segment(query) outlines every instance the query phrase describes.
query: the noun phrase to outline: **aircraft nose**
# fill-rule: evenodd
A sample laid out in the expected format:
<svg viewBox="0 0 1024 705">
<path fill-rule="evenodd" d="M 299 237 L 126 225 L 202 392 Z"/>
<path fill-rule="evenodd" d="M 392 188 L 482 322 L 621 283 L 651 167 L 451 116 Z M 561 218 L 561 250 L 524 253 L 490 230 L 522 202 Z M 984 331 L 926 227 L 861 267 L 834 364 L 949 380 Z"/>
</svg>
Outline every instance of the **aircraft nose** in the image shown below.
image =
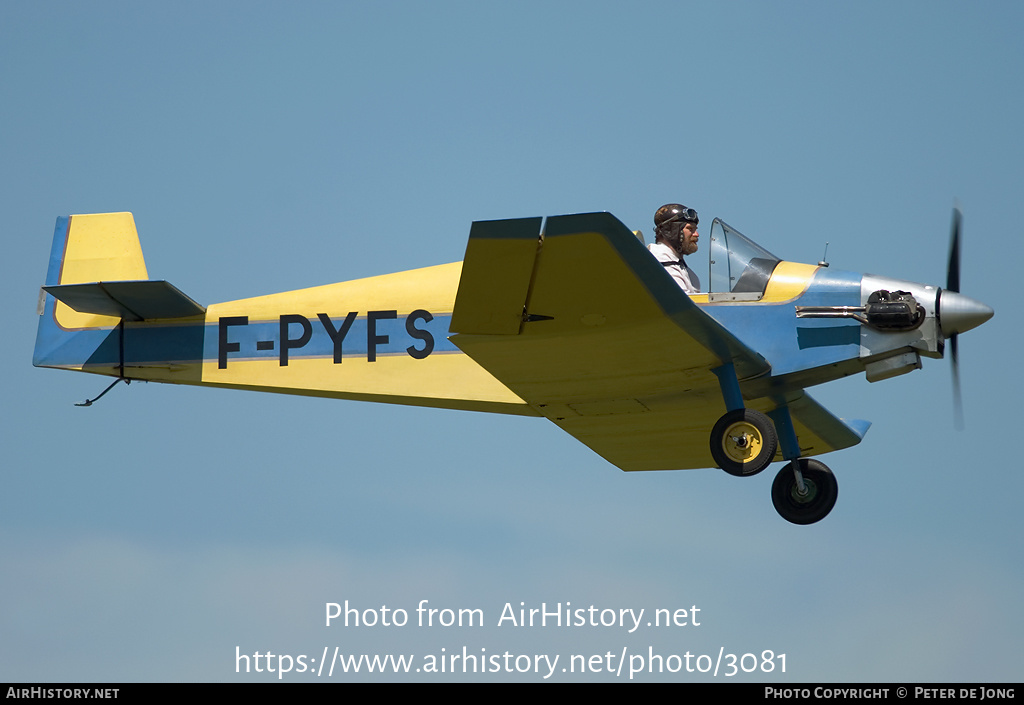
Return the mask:
<svg viewBox="0 0 1024 705">
<path fill-rule="evenodd" d="M 947 338 L 955 334 L 963 333 L 984 323 L 994 315 L 994 311 L 991 307 L 956 292 L 948 290 L 941 290 L 939 305 L 939 321 L 943 336 Z"/>
</svg>

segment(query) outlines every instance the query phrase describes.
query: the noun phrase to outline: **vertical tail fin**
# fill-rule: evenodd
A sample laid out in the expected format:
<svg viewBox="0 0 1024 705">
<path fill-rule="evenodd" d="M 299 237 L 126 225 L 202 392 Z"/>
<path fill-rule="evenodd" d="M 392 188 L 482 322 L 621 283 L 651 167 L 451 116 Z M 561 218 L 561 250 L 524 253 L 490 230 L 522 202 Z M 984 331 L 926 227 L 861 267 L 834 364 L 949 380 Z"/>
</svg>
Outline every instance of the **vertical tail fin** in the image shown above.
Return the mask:
<svg viewBox="0 0 1024 705">
<path fill-rule="evenodd" d="M 108 281 L 147 280 L 148 276 L 133 216 L 128 212 L 120 213 L 66 216 L 57 218 L 45 286 L 79 284 Z M 33 358 L 33 365 L 71 369 L 84 369 L 89 358 L 103 346 L 117 343 L 110 335 L 120 322 L 120 317 L 80 312 L 55 299 L 53 295 L 41 290 L 38 311 L 40 318 Z M 107 369 L 89 370 L 110 374 Z"/>
</svg>

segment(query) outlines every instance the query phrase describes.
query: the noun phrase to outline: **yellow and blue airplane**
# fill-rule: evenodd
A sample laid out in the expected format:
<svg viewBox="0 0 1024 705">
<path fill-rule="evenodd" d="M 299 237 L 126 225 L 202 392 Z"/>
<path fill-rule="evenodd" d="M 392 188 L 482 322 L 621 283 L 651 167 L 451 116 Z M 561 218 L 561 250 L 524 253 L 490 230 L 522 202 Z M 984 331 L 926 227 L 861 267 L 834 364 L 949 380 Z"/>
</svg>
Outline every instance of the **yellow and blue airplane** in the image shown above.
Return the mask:
<svg viewBox="0 0 1024 705">
<path fill-rule="evenodd" d="M 808 387 L 862 372 L 872 383 L 921 368 L 921 357 L 941 358 L 948 339 L 956 373 L 956 336 L 990 319 L 992 308 L 959 294 L 960 217 L 956 211 L 946 288 L 781 260 L 718 219 L 711 226 L 709 294 L 686 295 L 634 233 L 608 212 L 473 222 L 464 261 L 203 307 L 164 280 L 149 280 L 132 213 L 77 215 L 57 218 L 46 282 L 40 293 L 34 365 L 107 375 L 123 381 L 140 380 L 545 417 L 625 472 L 718 467 L 738 476 L 755 475 L 774 461 L 785 461 L 772 486 L 772 501 L 782 518 L 797 524 L 817 523 L 833 509 L 839 489 L 832 472 L 813 457 L 859 444 L 870 423 L 840 420 L 805 393 Z"/>
</svg>

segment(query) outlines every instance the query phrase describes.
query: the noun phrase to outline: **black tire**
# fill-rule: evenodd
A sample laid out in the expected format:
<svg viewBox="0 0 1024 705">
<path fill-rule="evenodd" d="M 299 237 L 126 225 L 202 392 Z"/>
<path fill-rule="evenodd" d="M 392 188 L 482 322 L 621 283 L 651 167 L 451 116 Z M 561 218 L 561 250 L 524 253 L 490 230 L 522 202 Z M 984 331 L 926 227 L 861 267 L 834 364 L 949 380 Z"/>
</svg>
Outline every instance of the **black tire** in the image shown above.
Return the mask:
<svg viewBox="0 0 1024 705">
<path fill-rule="evenodd" d="M 759 473 L 773 461 L 778 447 L 778 438 L 773 424 L 769 418 L 761 412 L 750 409 L 738 409 L 724 414 L 715 425 L 710 436 L 710 452 L 718 467 L 731 475 L 745 477 Z"/>
<path fill-rule="evenodd" d="M 807 492 L 802 498 L 797 491 L 797 483 L 791 466 L 788 462 L 778 473 L 772 485 L 772 500 L 776 510 L 782 518 L 794 524 L 803 525 L 813 524 L 825 518 L 834 507 L 838 496 L 838 483 L 830 469 L 822 463 L 813 459 L 802 458 L 798 460 Z"/>
</svg>

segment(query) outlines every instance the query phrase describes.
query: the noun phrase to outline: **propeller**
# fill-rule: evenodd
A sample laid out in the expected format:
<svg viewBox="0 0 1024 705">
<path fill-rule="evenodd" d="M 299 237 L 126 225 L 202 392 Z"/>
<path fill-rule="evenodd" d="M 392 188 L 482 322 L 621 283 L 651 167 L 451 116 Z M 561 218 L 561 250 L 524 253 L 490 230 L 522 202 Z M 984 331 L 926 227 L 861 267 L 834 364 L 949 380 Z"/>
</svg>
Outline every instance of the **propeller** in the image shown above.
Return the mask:
<svg viewBox="0 0 1024 705">
<path fill-rule="evenodd" d="M 954 401 L 954 421 L 957 429 L 962 430 L 964 425 L 959 370 L 958 339 L 959 334 L 975 328 L 990 319 L 994 313 L 991 307 L 960 294 L 960 289 L 962 214 L 959 207 L 955 207 L 952 220 L 946 288 L 940 291 L 937 313 L 941 335 L 949 341 Z"/>
<path fill-rule="evenodd" d="M 960 241 L 962 222 L 962 213 L 959 207 L 954 207 L 951 229 L 949 262 L 948 260 L 946 290 L 960 293 Z M 951 366 L 953 387 L 954 421 L 957 430 L 963 430 L 964 424 L 960 381 L 958 351 L 958 339 L 959 333 L 954 332 L 949 337 L 951 356 Z"/>
</svg>

